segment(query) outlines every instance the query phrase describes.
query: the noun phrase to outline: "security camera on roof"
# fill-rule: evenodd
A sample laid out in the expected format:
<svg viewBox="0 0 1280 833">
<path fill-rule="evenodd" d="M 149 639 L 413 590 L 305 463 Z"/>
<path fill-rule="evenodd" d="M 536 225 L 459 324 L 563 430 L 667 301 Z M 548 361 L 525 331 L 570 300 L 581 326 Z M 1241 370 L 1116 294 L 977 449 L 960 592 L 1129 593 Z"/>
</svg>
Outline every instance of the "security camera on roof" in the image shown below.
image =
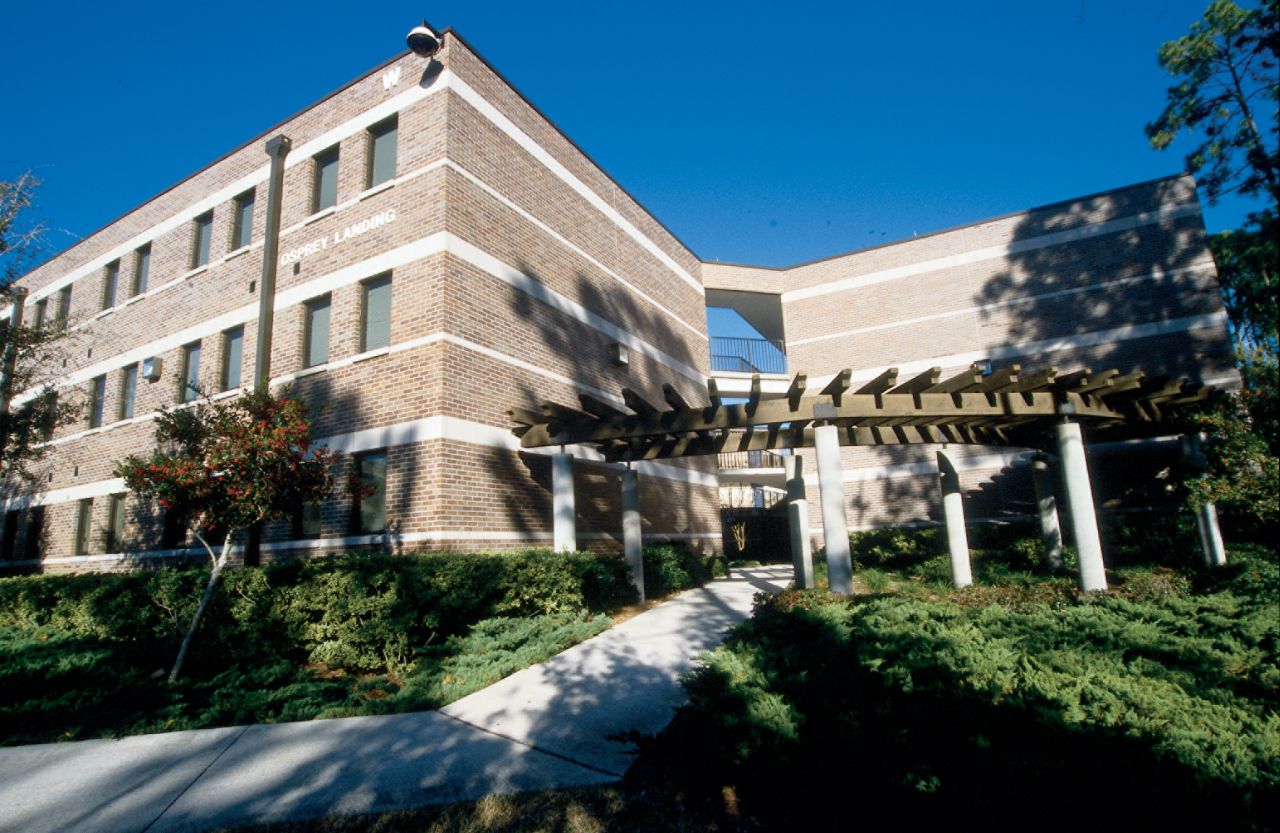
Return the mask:
<svg viewBox="0 0 1280 833">
<path fill-rule="evenodd" d="M 432 58 L 441 47 L 441 38 L 429 27 L 424 19 L 421 25 L 414 27 L 409 33 L 406 39 L 408 48 L 419 57 Z"/>
</svg>

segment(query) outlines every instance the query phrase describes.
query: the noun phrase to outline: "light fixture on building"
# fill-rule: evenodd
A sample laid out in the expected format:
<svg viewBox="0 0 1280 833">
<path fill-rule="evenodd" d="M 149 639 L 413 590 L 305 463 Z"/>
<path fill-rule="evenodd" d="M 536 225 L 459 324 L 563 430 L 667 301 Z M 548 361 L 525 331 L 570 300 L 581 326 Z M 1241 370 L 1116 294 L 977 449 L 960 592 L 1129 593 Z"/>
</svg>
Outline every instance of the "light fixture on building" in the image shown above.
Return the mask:
<svg viewBox="0 0 1280 833">
<path fill-rule="evenodd" d="M 626 345 L 619 342 L 615 342 L 610 345 L 609 352 L 610 358 L 613 364 L 620 366 L 627 366 L 629 363 L 629 351 Z"/>
<path fill-rule="evenodd" d="M 437 53 L 441 46 L 441 39 L 429 26 L 424 18 L 421 25 L 414 27 L 409 33 L 406 39 L 407 47 L 416 55 L 423 58 L 431 58 Z"/>
<path fill-rule="evenodd" d="M 142 363 L 142 377 L 148 381 L 153 382 L 160 380 L 162 372 L 162 359 L 159 357 L 145 358 Z"/>
</svg>

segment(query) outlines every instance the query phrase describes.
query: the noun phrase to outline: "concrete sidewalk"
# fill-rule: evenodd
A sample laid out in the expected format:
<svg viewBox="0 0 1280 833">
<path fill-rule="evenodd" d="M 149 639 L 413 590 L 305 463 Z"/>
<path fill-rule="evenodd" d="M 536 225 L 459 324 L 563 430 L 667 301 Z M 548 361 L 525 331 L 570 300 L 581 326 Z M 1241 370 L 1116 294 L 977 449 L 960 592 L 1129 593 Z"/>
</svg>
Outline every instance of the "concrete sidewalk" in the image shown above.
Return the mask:
<svg viewBox="0 0 1280 833">
<path fill-rule="evenodd" d="M 0 831 L 16 833 L 170 833 L 260 822 L 315 818 L 329 814 L 371 812 L 475 799 L 485 795 L 617 781 L 631 763 L 629 745 L 614 738 L 624 732 L 654 733 L 664 727 L 685 697 L 678 680 L 699 654 L 719 644 L 725 629 L 747 618 L 755 592 L 782 589 L 792 577 L 789 566 L 734 570 L 734 575 L 676 597 L 541 664 L 522 671 L 437 712 L 258 725 L 131 737 L 115 740 L 0 748 Z"/>
</svg>

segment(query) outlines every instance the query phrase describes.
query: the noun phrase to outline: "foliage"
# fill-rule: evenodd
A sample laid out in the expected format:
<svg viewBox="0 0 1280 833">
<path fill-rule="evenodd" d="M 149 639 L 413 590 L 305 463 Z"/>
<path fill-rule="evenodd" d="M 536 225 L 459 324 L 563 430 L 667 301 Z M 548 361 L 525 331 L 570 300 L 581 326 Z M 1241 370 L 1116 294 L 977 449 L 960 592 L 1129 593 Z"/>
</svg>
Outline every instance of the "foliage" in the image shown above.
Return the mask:
<svg viewBox="0 0 1280 833">
<path fill-rule="evenodd" d="M 643 558 L 646 598 L 654 598 L 698 586 L 715 577 L 725 575 L 727 569 L 723 559 L 696 554 L 683 547 L 670 545 L 649 545 L 643 549 Z"/>
<path fill-rule="evenodd" d="M 1230 0 L 1212 0 L 1202 20 L 1194 23 L 1188 35 L 1161 45 L 1158 63 L 1179 82 L 1168 89 L 1165 110 L 1145 128 L 1154 148 L 1166 149 L 1183 130 L 1203 135 L 1186 159 L 1188 170 L 1197 175 L 1211 203 L 1232 190 L 1245 194 L 1267 194 L 1273 204 L 1280 200 L 1280 160 L 1274 130 L 1274 106 L 1280 98 L 1280 83 L 1277 79 L 1278 28 L 1280 24 L 1280 2 L 1265 0 L 1260 9 L 1242 9 Z"/>
<path fill-rule="evenodd" d="M 0 578 L 0 740 L 4 743 L 355 714 L 380 713 L 437 707 L 601 631 L 609 622 L 599 614 L 634 597 L 627 570 L 620 556 L 535 550 L 514 553 L 336 557 L 230 571 L 208 610 L 207 620 L 225 638 L 200 644 L 192 652 L 188 678 L 164 689 L 153 685 L 156 657 L 174 650 L 210 570 L 174 569 L 143 573 Z"/>
<path fill-rule="evenodd" d="M 1119 584 L 1129 591 L 1084 598 L 1064 581 L 1013 583 L 997 588 L 1012 605 L 974 596 L 989 589 L 976 587 L 933 598 L 909 595 L 841 598 L 819 591 L 793 591 L 758 601 L 756 614 L 688 678 L 690 705 L 649 750 L 684 795 L 736 794 L 748 829 L 821 829 L 853 816 L 869 828 L 1079 829 L 1078 813 L 1045 813 L 1071 795 L 1105 828 L 1257 830 L 1280 812 L 1280 613 L 1274 605 L 1280 566 L 1275 553 L 1259 549 L 1232 552 L 1233 569 L 1193 577 L 1164 568 L 1125 570 Z"/>
<path fill-rule="evenodd" d="M 1274 360 L 1277 350 L 1277 334 L 1280 330 L 1277 295 L 1280 291 L 1280 217 L 1274 207 L 1256 214 L 1244 228 L 1219 232 L 1210 238 L 1210 246 L 1217 264 L 1221 282 L 1223 299 L 1235 337 L 1244 352 L 1241 363 L 1247 365 L 1260 352 L 1260 358 Z"/>
</svg>

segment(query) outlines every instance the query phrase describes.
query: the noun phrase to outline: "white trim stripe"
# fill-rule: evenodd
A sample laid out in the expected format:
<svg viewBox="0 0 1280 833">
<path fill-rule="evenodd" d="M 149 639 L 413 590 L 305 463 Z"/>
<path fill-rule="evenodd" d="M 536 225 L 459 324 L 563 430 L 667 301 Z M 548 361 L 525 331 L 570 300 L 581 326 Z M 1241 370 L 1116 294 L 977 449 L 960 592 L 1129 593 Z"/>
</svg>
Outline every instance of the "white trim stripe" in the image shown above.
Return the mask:
<svg viewBox="0 0 1280 833">
<path fill-rule="evenodd" d="M 540 145 L 466 83 L 456 76 L 451 77 L 451 90 L 483 115 L 594 207 L 608 218 L 618 227 L 700 294 L 706 294 L 702 283 L 682 267 L 659 246 Z"/>
<path fill-rule="evenodd" d="M 1213 270 L 1215 266 L 1211 261 L 1193 266 L 1166 271 L 1161 270 L 1143 275 L 1100 282 L 1082 286 L 1031 295 L 987 304 L 983 304 L 927 315 L 908 318 L 802 339 L 788 340 L 787 345 L 791 347 L 868 333 L 916 325 L 948 318 L 969 315 L 983 311 L 1030 304 L 1049 299 L 1102 290 L 1149 281 L 1161 280 L 1190 273 Z"/>
<path fill-rule="evenodd" d="M 1119 232 L 1178 218 L 1198 215 L 1199 209 L 1195 202 L 1150 212 L 1146 212 L 1017 241 L 891 268 L 782 293 L 781 300 L 784 304 L 815 297 L 859 288 L 884 282 L 982 261 L 1000 258 L 1033 250 Z"/>
</svg>

